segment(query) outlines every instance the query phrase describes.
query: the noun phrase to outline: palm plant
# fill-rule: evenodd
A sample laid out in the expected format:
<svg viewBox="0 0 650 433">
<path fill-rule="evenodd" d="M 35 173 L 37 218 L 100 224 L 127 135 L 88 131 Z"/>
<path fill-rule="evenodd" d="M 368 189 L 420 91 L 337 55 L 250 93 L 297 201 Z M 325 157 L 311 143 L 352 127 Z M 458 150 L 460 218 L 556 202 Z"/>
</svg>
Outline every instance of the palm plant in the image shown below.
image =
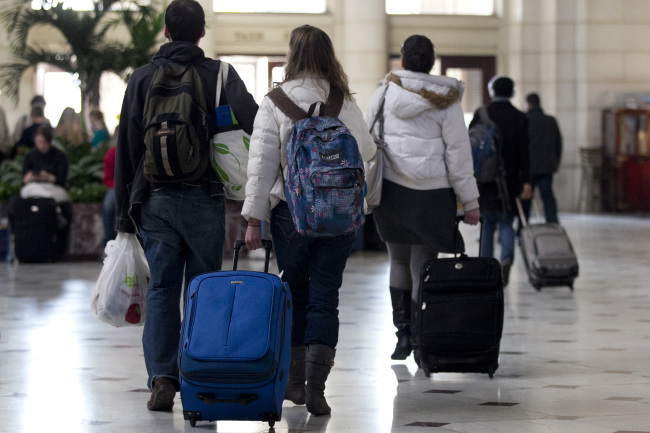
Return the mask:
<svg viewBox="0 0 650 433">
<path fill-rule="evenodd" d="M 89 11 L 76 11 L 55 0 L 43 0 L 40 9 L 33 9 L 31 0 L 0 0 L 0 20 L 7 30 L 11 60 L 0 65 L 0 87 L 13 101 L 18 101 L 20 79 L 27 70 L 42 62 L 50 64 L 72 74 L 77 74 L 80 83 L 82 100 L 82 112 L 99 106 L 99 84 L 102 73 L 113 72 L 126 78 L 132 69 L 149 61 L 164 26 L 164 15 L 152 7 L 140 4 L 138 0 L 93 0 L 93 9 Z M 29 33 L 35 26 L 47 26 L 61 33 L 65 40 L 65 49 L 61 51 L 29 42 Z M 130 41 L 110 40 L 109 33 L 119 27 L 126 28 Z"/>
</svg>

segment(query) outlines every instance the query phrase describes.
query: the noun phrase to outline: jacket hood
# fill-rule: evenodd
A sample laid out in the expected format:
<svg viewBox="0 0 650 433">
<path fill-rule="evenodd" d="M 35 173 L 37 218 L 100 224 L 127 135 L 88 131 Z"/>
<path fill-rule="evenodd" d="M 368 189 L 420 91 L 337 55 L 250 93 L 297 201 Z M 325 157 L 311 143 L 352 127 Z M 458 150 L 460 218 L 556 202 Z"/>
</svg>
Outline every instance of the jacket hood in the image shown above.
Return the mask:
<svg viewBox="0 0 650 433">
<path fill-rule="evenodd" d="M 461 101 L 464 90 L 464 83 L 456 79 L 442 76 L 435 76 L 423 73 L 403 70 L 391 72 L 386 76 L 384 82 L 389 86 L 386 96 L 387 106 L 398 118 L 409 118 L 419 116 L 423 111 L 433 108 L 444 110 L 453 104 Z"/>
<path fill-rule="evenodd" d="M 205 58 L 203 50 L 196 45 L 188 42 L 178 41 L 172 41 L 161 46 L 158 52 L 154 56 L 152 60 L 155 62 L 165 59 L 172 63 L 176 63 L 185 64 L 204 59 Z"/>
</svg>

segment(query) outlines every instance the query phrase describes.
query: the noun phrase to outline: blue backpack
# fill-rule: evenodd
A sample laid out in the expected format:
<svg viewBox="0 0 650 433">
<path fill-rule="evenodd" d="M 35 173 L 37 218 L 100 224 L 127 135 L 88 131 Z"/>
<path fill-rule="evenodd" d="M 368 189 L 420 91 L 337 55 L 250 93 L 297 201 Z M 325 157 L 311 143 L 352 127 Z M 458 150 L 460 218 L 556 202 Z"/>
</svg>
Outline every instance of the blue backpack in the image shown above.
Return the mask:
<svg viewBox="0 0 650 433">
<path fill-rule="evenodd" d="M 363 207 L 365 193 L 364 166 L 356 141 L 347 127 L 337 118 L 343 103 L 343 93 L 332 90 L 326 103 L 321 105 L 318 116 L 312 116 L 318 103 L 312 104 L 308 113 L 303 110 L 289 98 L 279 86 L 267 94 L 274 104 L 295 123 L 287 144 L 287 170 L 285 186 L 285 196 L 297 231 L 302 235 L 312 237 L 331 237 L 355 231 L 365 222 Z"/>
<path fill-rule="evenodd" d="M 473 161 L 474 171 L 474 175 L 478 183 L 484 183 L 497 181 L 503 174 L 503 164 L 501 160 L 501 135 L 498 127 L 490 118 L 486 108 L 481 106 L 478 111 L 479 121 L 472 125 L 468 131 L 470 139 Z"/>
</svg>

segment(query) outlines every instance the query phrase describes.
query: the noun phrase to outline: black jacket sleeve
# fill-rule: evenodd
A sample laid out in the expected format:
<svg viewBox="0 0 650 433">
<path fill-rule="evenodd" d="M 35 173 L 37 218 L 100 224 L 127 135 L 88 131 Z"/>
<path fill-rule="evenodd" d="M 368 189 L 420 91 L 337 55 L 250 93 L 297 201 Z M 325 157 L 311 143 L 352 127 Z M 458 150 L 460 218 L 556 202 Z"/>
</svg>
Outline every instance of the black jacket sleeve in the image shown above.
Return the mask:
<svg viewBox="0 0 650 433">
<path fill-rule="evenodd" d="M 136 233 L 136 226 L 129 214 L 131 202 L 131 191 L 135 188 L 134 184 L 139 180 L 137 173 L 144 154 L 143 129 L 143 115 L 146 93 L 155 68 L 154 64 L 149 64 L 138 69 L 132 74 L 126 89 L 121 111 L 116 151 L 115 176 L 116 218 L 116 230 L 120 232 Z"/>
</svg>

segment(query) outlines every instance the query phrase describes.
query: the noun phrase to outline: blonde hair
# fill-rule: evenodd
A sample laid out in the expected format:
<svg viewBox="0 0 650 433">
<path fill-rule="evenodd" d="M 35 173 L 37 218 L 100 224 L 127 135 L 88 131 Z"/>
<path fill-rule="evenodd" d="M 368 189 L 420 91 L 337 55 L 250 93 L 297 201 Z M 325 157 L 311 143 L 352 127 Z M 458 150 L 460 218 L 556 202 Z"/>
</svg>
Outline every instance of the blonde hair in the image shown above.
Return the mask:
<svg viewBox="0 0 650 433">
<path fill-rule="evenodd" d="M 338 89 L 347 99 L 351 98 L 348 82 L 348 78 L 334 53 L 333 45 L 328 35 L 320 29 L 309 25 L 304 25 L 296 28 L 291 32 L 289 44 L 289 55 L 285 72 L 285 82 L 299 78 L 305 74 L 310 74 L 329 81 L 331 88 Z"/>
<path fill-rule="evenodd" d="M 86 141 L 81 128 L 81 117 L 72 107 L 66 107 L 63 111 L 54 132 L 54 136 L 60 137 L 68 143 L 74 146 L 80 145 Z"/>
</svg>

